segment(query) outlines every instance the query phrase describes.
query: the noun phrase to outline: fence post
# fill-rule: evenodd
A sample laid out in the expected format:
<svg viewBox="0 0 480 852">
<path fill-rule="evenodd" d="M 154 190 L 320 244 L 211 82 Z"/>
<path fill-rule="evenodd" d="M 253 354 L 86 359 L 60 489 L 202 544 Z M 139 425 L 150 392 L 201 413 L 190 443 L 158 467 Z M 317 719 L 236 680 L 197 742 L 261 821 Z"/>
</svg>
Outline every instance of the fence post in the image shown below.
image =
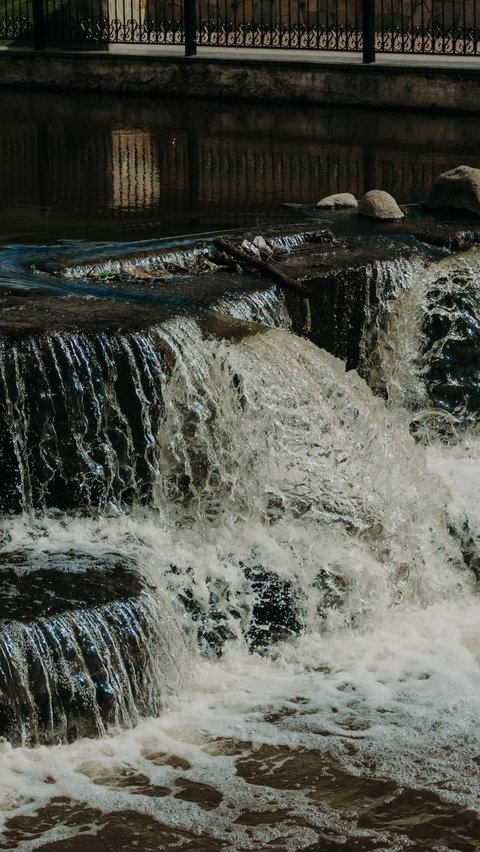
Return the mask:
<svg viewBox="0 0 480 852">
<path fill-rule="evenodd" d="M 363 50 L 363 63 L 368 64 L 375 62 L 375 36 L 376 32 L 375 21 L 375 0 L 363 0 L 362 13 Z"/>
<path fill-rule="evenodd" d="M 44 0 L 33 0 L 32 10 L 33 32 L 33 45 L 35 50 L 45 50 L 46 42 L 45 11 L 44 10 Z"/>
<path fill-rule="evenodd" d="M 184 0 L 184 21 L 185 43 L 185 56 L 193 56 L 197 54 L 196 37 L 196 9 L 195 0 Z"/>
</svg>

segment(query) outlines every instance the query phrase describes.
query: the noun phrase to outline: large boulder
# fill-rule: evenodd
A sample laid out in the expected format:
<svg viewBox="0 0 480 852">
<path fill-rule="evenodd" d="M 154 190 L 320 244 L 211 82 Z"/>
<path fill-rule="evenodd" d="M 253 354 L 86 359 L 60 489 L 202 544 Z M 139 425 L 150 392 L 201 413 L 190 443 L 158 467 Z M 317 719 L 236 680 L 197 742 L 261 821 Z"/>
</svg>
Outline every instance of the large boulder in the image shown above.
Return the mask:
<svg viewBox="0 0 480 852">
<path fill-rule="evenodd" d="M 364 195 L 360 201 L 358 207 L 358 211 L 361 216 L 374 220 L 387 221 L 396 221 L 404 218 L 404 214 L 393 197 L 385 191 L 381 190 L 371 190 Z"/>
<path fill-rule="evenodd" d="M 317 203 L 316 207 L 322 209 L 355 209 L 359 206 L 357 200 L 351 193 L 337 193 L 323 198 Z"/>
<path fill-rule="evenodd" d="M 470 212 L 480 217 L 480 169 L 463 165 L 443 173 L 435 180 L 426 197 L 424 203 L 427 208 L 434 209 Z"/>
</svg>

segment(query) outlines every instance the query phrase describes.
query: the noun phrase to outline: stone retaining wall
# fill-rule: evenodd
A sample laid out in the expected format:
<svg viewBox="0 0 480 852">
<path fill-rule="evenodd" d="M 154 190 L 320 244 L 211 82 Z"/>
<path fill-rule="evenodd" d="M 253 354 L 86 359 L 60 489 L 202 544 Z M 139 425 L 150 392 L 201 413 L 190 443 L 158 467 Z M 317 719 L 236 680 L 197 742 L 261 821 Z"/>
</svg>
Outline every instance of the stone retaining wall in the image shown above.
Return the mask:
<svg viewBox="0 0 480 852">
<path fill-rule="evenodd" d="M 41 54 L 17 51 L 0 51 L 0 85 L 67 90 L 144 93 L 207 98 L 218 97 L 237 100 L 308 102 L 355 106 L 450 110 L 480 112 L 480 67 L 437 67 L 425 57 L 422 66 L 391 64 L 362 65 L 357 62 L 340 61 L 336 62 L 309 61 L 307 57 L 298 62 L 277 60 L 271 56 L 251 59 L 232 58 L 220 59 L 201 53 L 193 58 L 99 53 L 65 53 L 46 52 Z"/>
</svg>

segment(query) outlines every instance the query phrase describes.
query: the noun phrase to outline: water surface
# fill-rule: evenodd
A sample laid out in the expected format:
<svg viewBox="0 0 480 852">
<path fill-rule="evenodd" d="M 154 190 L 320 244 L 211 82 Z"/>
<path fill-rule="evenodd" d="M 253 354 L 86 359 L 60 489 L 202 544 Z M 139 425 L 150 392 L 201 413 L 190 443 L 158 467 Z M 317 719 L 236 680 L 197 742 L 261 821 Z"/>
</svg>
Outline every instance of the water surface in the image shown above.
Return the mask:
<svg viewBox="0 0 480 852">
<path fill-rule="evenodd" d="M 390 192 L 402 203 L 419 202 L 436 176 L 446 169 L 464 163 L 477 164 L 480 118 L 473 116 L 443 116 L 317 107 L 293 107 L 182 100 L 120 98 L 107 96 L 47 94 L 0 90 L 0 240 L 47 241 L 67 238 L 128 239 L 261 225 L 290 216 L 282 205 L 286 202 L 308 204 L 336 191 L 361 195 L 366 189 L 381 188 Z"/>
</svg>

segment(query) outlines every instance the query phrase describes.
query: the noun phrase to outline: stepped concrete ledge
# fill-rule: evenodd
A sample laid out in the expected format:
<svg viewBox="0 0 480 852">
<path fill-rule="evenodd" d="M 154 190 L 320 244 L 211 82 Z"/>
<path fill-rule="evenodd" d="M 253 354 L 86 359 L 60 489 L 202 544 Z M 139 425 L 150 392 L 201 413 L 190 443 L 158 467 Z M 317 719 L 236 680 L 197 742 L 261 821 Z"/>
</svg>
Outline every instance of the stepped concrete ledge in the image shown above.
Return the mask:
<svg viewBox="0 0 480 852">
<path fill-rule="evenodd" d="M 423 56 L 378 54 L 375 64 L 363 65 L 361 53 L 344 53 L 317 51 L 199 47 L 196 57 L 184 57 L 182 46 L 132 45 L 111 45 L 108 51 L 85 51 L 49 50 L 38 52 L 23 48 L 0 48 L 0 86 L 92 91 L 123 92 L 258 101 L 287 101 L 291 103 L 326 103 L 346 106 L 480 112 L 480 57 L 442 56 Z"/>
</svg>

